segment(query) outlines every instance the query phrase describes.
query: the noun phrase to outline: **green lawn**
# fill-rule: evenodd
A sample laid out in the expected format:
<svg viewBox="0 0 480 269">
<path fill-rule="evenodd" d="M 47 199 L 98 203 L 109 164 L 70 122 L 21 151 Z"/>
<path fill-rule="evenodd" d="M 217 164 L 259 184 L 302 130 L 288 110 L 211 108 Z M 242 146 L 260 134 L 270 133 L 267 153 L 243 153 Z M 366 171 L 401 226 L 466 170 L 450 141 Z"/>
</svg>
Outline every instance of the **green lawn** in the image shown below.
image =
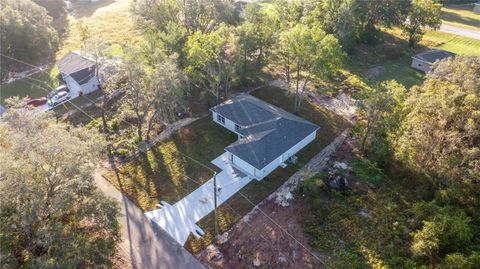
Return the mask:
<svg viewBox="0 0 480 269">
<path fill-rule="evenodd" d="M 363 63 L 351 64 L 349 69 L 360 77 L 361 77 L 364 82 L 372 86 L 383 81 L 390 80 L 395 80 L 404 85 L 407 89 L 415 85 L 419 85 L 423 82 L 425 75 L 424 73 L 410 67 L 411 61 L 411 54 L 406 54 L 408 55 L 403 56 L 398 59 L 392 60 L 387 59 L 376 64 L 365 64 Z M 379 75 L 372 75 L 368 76 L 369 70 L 375 67 L 380 68 Z"/>
<path fill-rule="evenodd" d="M 142 156 L 120 168 L 117 174 L 113 172 L 106 173 L 105 177 L 136 203 L 141 209 L 145 211 L 154 209 L 156 204 L 163 200 L 172 204 L 176 202 L 197 188 L 197 184 L 185 176 L 187 176 L 199 183 L 203 183 L 212 177 L 212 172 L 189 159 L 185 159 L 181 152 L 215 169 L 214 165 L 210 165 L 210 161 L 222 154 L 224 147 L 236 141 L 236 136 L 232 133 L 214 123 L 210 117 L 205 117 L 174 133 L 170 139 L 149 150 L 146 156 Z"/>
<path fill-rule="evenodd" d="M 473 12 L 473 3 L 468 4 L 452 5 L 447 5 L 442 8 L 442 12 L 441 17 L 443 23 L 467 29 L 480 30 L 480 14 Z"/>
<path fill-rule="evenodd" d="M 410 50 L 406 49 L 406 41 L 399 28 L 392 29 L 384 29 L 385 34 L 389 40 L 393 40 L 398 45 L 389 49 L 368 47 L 362 50 L 354 56 L 346 66 L 347 76 L 355 75 L 356 80 L 371 86 L 380 82 L 393 79 L 402 84 L 407 88 L 412 86 L 421 84 L 424 80 L 425 74 L 410 67 L 411 61 L 411 56 L 421 51 L 431 48 L 437 48 L 453 52 L 457 54 L 476 56 L 480 56 L 480 40 L 437 31 L 427 31 L 421 42 L 417 46 L 415 50 Z M 393 51 L 404 51 L 399 57 L 387 57 Z M 370 71 L 374 68 L 379 68 L 378 74 L 372 75 Z"/>
<path fill-rule="evenodd" d="M 119 168 L 117 173 L 113 171 L 107 172 L 103 175 L 138 205 L 143 210 L 152 210 L 161 199 L 172 204 L 191 192 L 204 182 L 212 177 L 212 172 L 185 158 L 179 152 L 186 154 L 213 168 L 209 162 L 224 152 L 223 148 L 236 140 L 236 136 L 232 133 L 213 122 L 210 117 L 205 117 L 178 131 L 163 143 L 149 151 L 146 157 L 139 157 Z M 321 127 L 315 141 L 310 144 L 298 154 L 299 160 L 298 165 L 290 165 L 285 169 L 279 168 L 261 182 L 254 181 L 242 189 L 242 193 L 255 203 L 260 202 L 276 189 L 305 163 L 328 144 L 347 127 L 347 123 L 340 117 L 318 106 L 305 102 L 299 114 L 306 119 L 316 123 Z M 238 194 L 218 209 L 220 231 L 226 231 L 241 217 L 254 207 Z M 287 96 L 285 91 L 278 88 L 266 87 L 253 92 L 254 95 L 266 101 L 290 111 L 293 107 L 293 96 Z M 207 234 L 200 239 L 195 239 L 192 235 L 185 246 L 193 252 L 197 252 L 213 241 L 214 225 L 213 213 L 200 221 L 199 225 Z M 185 175 L 189 177 L 194 180 L 187 179 Z"/>
<path fill-rule="evenodd" d="M 130 43 L 136 43 L 143 38 L 141 32 L 135 28 L 134 19 L 130 10 L 132 0 L 104 0 L 97 2 L 84 4 L 78 3 L 74 3 L 74 12 L 68 17 L 69 23 L 67 34 L 63 39 L 59 50 L 57 54 L 57 60 L 72 50 L 79 50 L 82 46 L 82 36 L 80 26 L 88 28 L 88 34 L 87 38 L 95 38 L 100 39 L 107 44 L 112 46 L 112 54 L 115 55 L 121 52 L 120 46 Z"/>
<path fill-rule="evenodd" d="M 37 98 L 45 96 L 52 89 L 59 85 L 59 80 L 55 78 L 58 73 L 58 68 L 52 68 L 43 72 L 39 72 L 29 77 L 18 80 L 11 83 L 0 85 L 0 104 L 4 104 L 4 101 L 8 98 L 13 96 Z"/>
<path fill-rule="evenodd" d="M 461 54 L 475 56 L 480 56 L 480 40 L 442 32 L 438 31 L 428 31 L 421 42 L 426 43 L 427 42 L 436 43 L 434 47 L 437 48 L 453 52 L 457 54 Z"/>
</svg>

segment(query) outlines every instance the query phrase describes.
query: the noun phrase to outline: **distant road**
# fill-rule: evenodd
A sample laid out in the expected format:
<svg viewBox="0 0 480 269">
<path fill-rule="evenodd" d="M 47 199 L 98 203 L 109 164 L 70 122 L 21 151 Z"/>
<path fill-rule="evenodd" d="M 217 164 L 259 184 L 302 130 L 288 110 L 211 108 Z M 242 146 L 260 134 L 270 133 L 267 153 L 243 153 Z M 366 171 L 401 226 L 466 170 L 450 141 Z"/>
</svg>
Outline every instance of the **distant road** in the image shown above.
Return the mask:
<svg viewBox="0 0 480 269">
<path fill-rule="evenodd" d="M 442 24 L 439 30 L 443 32 L 445 32 L 471 38 L 480 39 L 480 28 L 479 30 L 475 30 L 467 29 L 450 25 L 446 24 Z"/>
</svg>

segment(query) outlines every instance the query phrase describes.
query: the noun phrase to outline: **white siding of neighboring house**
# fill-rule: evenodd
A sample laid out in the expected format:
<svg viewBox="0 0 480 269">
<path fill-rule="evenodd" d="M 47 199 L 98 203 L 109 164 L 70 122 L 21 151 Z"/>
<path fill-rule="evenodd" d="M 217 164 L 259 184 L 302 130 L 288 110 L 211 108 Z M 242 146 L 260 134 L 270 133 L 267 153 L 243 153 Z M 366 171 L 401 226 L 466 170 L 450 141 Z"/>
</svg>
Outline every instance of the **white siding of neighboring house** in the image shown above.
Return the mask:
<svg viewBox="0 0 480 269">
<path fill-rule="evenodd" d="M 411 67 L 421 71 L 427 72 L 426 73 L 430 71 L 431 65 L 428 63 L 424 61 L 420 60 L 416 58 L 412 58 L 412 60 Z"/>
<path fill-rule="evenodd" d="M 229 156 L 233 155 L 233 163 L 236 167 L 252 176 L 258 180 L 261 180 L 267 176 L 276 169 L 279 165 L 287 160 L 294 155 L 308 144 L 315 139 L 316 135 L 316 131 L 315 131 L 280 156 L 274 160 L 262 169 L 257 169 L 233 154 L 229 153 Z"/>
<path fill-rule="evenodd" d="M 95 91 L 99 89 L 99 83 L 97 77 L 93 77 L 87 82 L 81 85 L 74 79 L 69 75 L 66 75 L 62 74 L 63 79 L 66 83 L 72 95 L 78 95 L 74 93 L 77 93 L 88 94 Z"/>
</svg>

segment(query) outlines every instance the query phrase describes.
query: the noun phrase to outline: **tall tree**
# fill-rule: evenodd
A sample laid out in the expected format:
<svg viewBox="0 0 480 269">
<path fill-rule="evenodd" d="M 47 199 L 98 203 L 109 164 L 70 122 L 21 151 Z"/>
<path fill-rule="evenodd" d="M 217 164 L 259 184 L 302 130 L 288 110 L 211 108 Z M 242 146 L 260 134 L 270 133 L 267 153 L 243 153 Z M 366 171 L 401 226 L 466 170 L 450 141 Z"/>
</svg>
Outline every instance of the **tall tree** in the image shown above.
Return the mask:
<svg viewBox="0 0 480 269">
<path fill-rule="evenodd" d="M 328 35 L 320 29 L 313 29 L 303 24 L 297 24 L 297 25 L 281 34 L 280 40 L 282 49 L 288 56 L 292 64 L 292 68 L 296 73 L 296 81 L 294 89 L 295 95 L 295 100 L 294 111 L 297 113 L 302 102 L 304 92 L 308 83 L 314 78 L 323 78 L 335 72 L 341 64 L 344 57 L 344 54 L 336 38 L 332 35 Z"/>
<path fill-rule="evenodd" d="M 52 24 L 55 29 L 60 33 L 66 32 L 65 31 L 68 23 L 67 16 L 67 12 L 66 1 L 62 0 L 33 0 L 33 2 L 34 2 L 40 6 L 44 7 L 47 11 L 49 16 L 53 18 Z"/>
<path fill-rule="evenodd" d="M 28 109 L 10 109 L 3 116 L 0 129 L 0 193 L 2 200 L 0 207 L 0 254 L 2 258 L 2 266 L 9 268 L 82 268 L 102 266 L 111 266 L 111 259 L 115 252 L 116 244 L 120 240 L 119 225 L 116 219 L 118 209 L 114 201 L 104 196 L 94 185 L 92 171 L 100 160 L 100 155 L 105 145 L 103 138 L 97 132 L 80 127 L 75 127 L 59 122 L 49 113 L 37 113 Z"/>
<path fill-rule="evenodd" d="M 381 26 L 389 28 L 393 26 L 400 26 L 405 19 L 410 6 L 410 1 L 386 0 L 367 1 L 361 0 L 357 0 L 353 3 L 354 7 L 354 13 L 358 19 L 360 26 L 360 41 L 365 42 L 375 42 L 378 38 L 378 27 Z"/>
<path fill-rule="evenodd" d="M 480 177 L 480 90 L 480 57 L 458 56 L 454 59 L 450 58 L 439 63 L 421 86 L 412 88 L 405 105 L 406 114 L 401 126 L 402 131 L 397 140 L 395 147 L 399 156 L 407 162 L 414 169 L 425 172 L 433 178 L 440 179 L 448 178 L 463 182 L 478 182 Z"/>
<path fill-rule="evenodd" d="M 192 82 L 196 83 L 197 88 L 205 88 L 210 90 L 216 98 L 218 103 L 222 89 L 227 95 L 232 69 L 227 53 L 229 33 L 229 28 L 221 28 L 218 30 L 207 34 L 199 32 L 197 32 L 189 37 L 184 48 L 186 60 L 185 69 L 187 74 L 192 78 Z"/>
<path fill-rule="evenodd" d="M 391 159 L 392 150 L 390 148 L 390 144 L 389 137 L 398 130 L 399 124 L 403 114 L 403 106 L 407 95 L 407 91 L 404 86 L 394 81 L 386 81 L 377 86 L 370 89 L 367 94 L 367 97 L 360 102 L 361 120 L 359 120 L 356 127 L 358 128 L 362 152 L 371 159 L 383 166 L 387 161 Z"/>
<path fill-rule="evenodd" d="M 328 34 L 333 34 L 339 41 L 345 51 L 350 51 L 356 43 L 360 33 L 360 24 L 359 19 L 355 11 L 355 0 L 318 0 L 313 2 L 313 9 L 308 14 L 306 18 L 307 22 L 323 30 Z"/>
<path fill-rule="evenodd" d="M 29 0 L 0 0 L 0 39 L 1 45 L 0 50 L 2 54 L 32 63 L 37 63 L 41 60 L 48 60 L 53 56 L 58 46 L 58 35 L 51 25 L 52 18 L 48 15 L 46 10 Z M 14 63 L 6 59 L 2 59 L 2 73 L 4 74 Z"/>
<path fill-rule="evenodd" d="M 435 0 L 413 0 L 410 8 L 407 15 L 407 19 L 404 21 L 402 26 L 403 30 L 408 37 L 408 45 L 413 48 L 415 44 L 419 42 L 425 33 L 425 28 L 427 27 L 431 29 L 437 29 L 441 26 L 441 21 L 440 17 L 442 5 Z"/>
<path fill-rule="evenodd" d="M 177 68 L 175 55 L 165 59 L 153 68 L 148 67 L 142 62 L 138 52 L 134 52 L 125 59 L 120 71 L 124 77 L 125 84 L 120 86 L 125 88 L 125 104 L 129 110 L 133 111 L 137 132 L 138 140 L 143 141 L 145 137 L 148 143 L 152 129 L 156 124 L 165 124 L 174 120 L 176 110 L 178 109 L 185 92 L 185 79 L 182 72 Z"/>
<path fill-rule="evenodd" d="M 226 0 L 139 0 L 134 2 L 132 7 L 133 11 L 137 16 L 140 24 L 143 28 L 158 29 L 164 32 L 168 24 L 172 22 L 185 28 L 190 35 L 198 31 L 205 33 L 215 30 L 221 23 L 233 23 L 234 18 L 233 11 L 233 6 L 231 2 Z"/>
</svg>

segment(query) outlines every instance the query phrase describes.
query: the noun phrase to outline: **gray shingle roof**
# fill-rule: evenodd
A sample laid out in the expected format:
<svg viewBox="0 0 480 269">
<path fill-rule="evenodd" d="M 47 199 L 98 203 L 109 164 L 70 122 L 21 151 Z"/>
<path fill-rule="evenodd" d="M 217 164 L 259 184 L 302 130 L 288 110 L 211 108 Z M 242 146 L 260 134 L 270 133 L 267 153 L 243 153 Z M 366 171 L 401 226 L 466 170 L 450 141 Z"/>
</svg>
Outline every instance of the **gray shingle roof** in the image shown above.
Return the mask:
<svg viewBox="0 0 480 269">
<path fill-rule="evenodd" d="M 262 169 L 267 165 L 319 128 L 318 126 L 272 105 L 262 101 L 248 94 L 242 94 L 211 109 L 226 118 L 242 126 L 237 132 L 244 137 L 224 149 L 233 154 L 258 169 Z"/>
<path fill-rule="evenodd" d="M 454 54 L 454 53 L 442 50 L 430 50 L 415 55 L 413 58 L 416 58 L 426 62 L 431 63 L 433 64 L 435 61 L 444 59 L 449 57 L 453 57 L 457 54 Z"/>
<path fill-rule="evenodd" d="M 57 62 L 58 67 L 60 72 L 69 75 L 81 85 L 85 83 L 92 78 L 95 74 L 95 62 L 88 59 L 74 52 L 70 52 Z"/>
</svg>

